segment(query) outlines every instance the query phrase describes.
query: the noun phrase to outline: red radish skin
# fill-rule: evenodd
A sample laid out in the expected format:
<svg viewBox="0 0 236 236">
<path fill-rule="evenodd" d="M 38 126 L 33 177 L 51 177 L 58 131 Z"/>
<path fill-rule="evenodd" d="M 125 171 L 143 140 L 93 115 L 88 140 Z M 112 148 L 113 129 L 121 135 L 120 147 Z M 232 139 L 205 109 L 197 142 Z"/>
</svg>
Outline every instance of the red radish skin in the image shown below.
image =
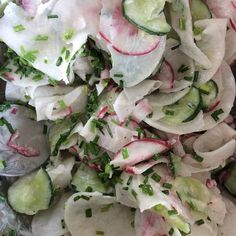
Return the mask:
<svg viewBox="0 0 236 236">
<path fill-rule="evenodd" d="M 15 78 L 9 73 L 5 73 L 7 74 L 4 74 L 7 80 L 10 81 L 10 82 L 15 80 Z"/>
<path fill-rule="evenodd" d="M 8 146 L 13 149 L 20 154 L 26 157 L 36 157 L 40 155 L 40 151 L 31 147 L 27 147 L 21 146 L 17 144 L 14 144 L 14 141 L 19 138 L 19 132 L 17 129 L 16 132 L 13 134 L 11 136 L 7 144 L 7 146 Z"/>
<path fill-rule="evenodd" d="M 167 60 L 164 60 L 160 73 L 156 76 L 156 79 L 163 82 L 164 84 L 160 87 L 163 89 L 172 89 L 174 87 L 175 79 L 176 81 L 175 73 L 172 66 L 171 65 Z"/>
<path fill-rule="evenodd" d="M 108 111 L 109 107 L 107 106 L 104 107 L 100 110 L 98 114 L 98 118 L 104 118 L 104 117 Z"/>
<path fill-rule="evenodd" d="M 160 140 L 148 138 L 144 138 L 142 139 L 133 141 L 124 146 L 114 157 L 110 164 L 112 165 L 121 167 L 123 169 L 127 168 L 129 166 L 133 166 L 138 163 L 144 161 L 148 160 L 154 156 L 156 154 L 162 153 L 163 152 L 171 148 L 171 144 L 167 141 Z M 126 148 L 129 155 L 128 158 L 124 159 L 122 153 L 122 149 Z"/>
<path fill-rule="evenodd" d="M 231 26 L 234 31 L 236 31 L 236 26 L 233 20 L 230 18 L 229 21 Z"/>
<path fill-rule="evenodd" d="M 118 53 L 128 56 L 142 56 L 150 53 L 156 49 L 158 48 L 160 41 L 159 41 L 149 49 L 145 51 L 139 52 L 133 53 L 135 52 L 128 52 L 124 51 L 121 49 L 112 44 L 112 43 L 106 35 L 100 31 L 99 34 L 107 43 L 111 44 L 112 48 L 118 52 Z"/>
<path fill-rule="evenodd" d="M 231 3 L 231 4 L 236 11 L 236 2 L 235 4 L 232 0 Z"/>
<path fill-rule="evenodd" d="M 215 180 L 208 179 L 207 178 L 206 183 L 207 188 L 211 189 L 218 186 L 217 185 L 217 184 Z"/>
<path fill-rule="evenodd" d="M 11 111 L 11 114 L 16 115 L 18 111 L 18 109 L 17 108 L 13 108 Z"/>
<path fill-rule="evenodd" d="M 220 101 L 216 101 L 212 106 L 211 105 L 207 111 L 208 112 L 210 112 L 214 110 L 220 103 Z"/>
</svg>

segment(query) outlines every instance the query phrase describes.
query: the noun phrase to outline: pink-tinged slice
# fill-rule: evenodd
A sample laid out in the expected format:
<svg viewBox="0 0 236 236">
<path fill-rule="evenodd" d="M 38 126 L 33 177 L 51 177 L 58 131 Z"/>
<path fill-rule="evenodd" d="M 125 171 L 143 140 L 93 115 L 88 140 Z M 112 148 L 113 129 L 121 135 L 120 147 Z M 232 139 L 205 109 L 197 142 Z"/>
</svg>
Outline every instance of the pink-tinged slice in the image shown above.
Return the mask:
<svg viewBox="0 0 236 236">
<path fill-rule="evenodd" d="M 114 158 L 111 162 L 110 164 L 115 166 L 116 167 L 125 168 L 129 166 L 132 166 L 142 161 L 148 160 L 154 156 L 156 154 L 162 153 L 163 152 L 167 150 L 171 147 L 170 143 L 167 141 L 160 140 L 148 138 L 143 138 L 145 139 L 136 140 L 131 142 L 125 146 L 116 154 Z"/>
</svg>

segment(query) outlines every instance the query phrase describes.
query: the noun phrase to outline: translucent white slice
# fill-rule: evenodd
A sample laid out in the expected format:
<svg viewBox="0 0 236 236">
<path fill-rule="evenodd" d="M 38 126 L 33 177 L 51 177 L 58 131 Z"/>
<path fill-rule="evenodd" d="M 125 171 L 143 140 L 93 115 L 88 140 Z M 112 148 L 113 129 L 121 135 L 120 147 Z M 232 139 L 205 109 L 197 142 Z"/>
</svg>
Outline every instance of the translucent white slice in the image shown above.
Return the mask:
<svg viewBox="0 0 236 236">
<path fill-rule="evenodd" d="M 66 203 L 65 208 L 65 222 L 68 229 L 72 236 L 93 236 L 101 232 L 105 235 L 120 236 L 120 235 L 135 236 L 135 232 L 133 227 L 131 225 L 134 219 L 134 213 L 127 207 L 120 205 L 113 197 L 105 196 L 97 192 L 93 193 L 79 193 L 72 195 Z"/>
<path fill-rule="evenodd" d="M 196 44 L 201 50 L 209 59 L 210 60 L 212 65 L 210 69 L 206 70 L 200 70 L 198 82 L 196 83 L 201 84 L 205 83 L 210 80 L 217 71 L 220 66 L 222 63 L 225 53 L 225 39 L 227 27 L 227 20 L 225 19 L 204 19 L 206 20 L 202 20 L 195 22 L 195 27 L 200 27 L 198 28 L 204 29 L 200 36 L 201 38 Z"/>
<path fill-rule="evenodd" d="M 226 40 L 225 38 L 226 43 L 225 60 L 228 64 L 232 64 L 236 58 L 236 43 L 235 45 L 236 37 L 236 32 L 233 30 L 231 29 L 227 31 L 226 36 Z"/>
<path fill-rule="evenodd" d="M 65 203 L 68 199 L 70 196 L 70 194 L 63 194 L 58 201 L 58 202 L 54 203 L 48 210 L 41 211 L 34 216 L 33 218 L 31 228 L 32 226 L 32 236 L 42 236 L 40 235 L 50 236 L 54 235 L 55 236 L 59 236 L 63 235 L 68 232 L 68 231 L 63 224 L 64 219 Z"/>
<path fill-rule="evenodd" d="M 225 162 L 229 157 L 233 155 L 236 145 L 235 136 L 236 138 L 236 131 L 226 124 L 222 123 L 209 130 L 208 131 L 197 138 L 193 145 L 194 150 L 199 156 L 203 157 L 203 161 L 201 163 L 202 166 L 206 168 L 216 168 L 220 166 L 224 166 Z"/>
<path fill-rule="evenodd" d="M 1 135 L 0 146 L 1 160 L 6 160 L 6 167 L 0 171 L 1 175 L 11 175 L 15 176 L 22 175 L 28 173 L 42 165 L 47 159 L 49 155 L 49 150 L 46 136 L 43 132 L 44 128 L 44 123 L 33 120 L 34 115 L 33 111 L 28 108 L 21 106 L 16 105 L 12 105 L 10 109 L 0 114 L 0 117 L 4 118 L 12 125 L 13 129 L 18 130 L 19 137 L 15 140 L 10 140 L 14 138 L 5 125 L 0 127 L 0 137 Z M 35 153 L 30 157 L 22 154 L 31 151 Z"/>
<path fill-rule="evenodd" d="M 99 19 L 99 14 L 101 7 L 100 1 L 88 0 L 85 5 L 82 0 L 70 0 L 72 1 L 60 0 L 56 1 L 50 0 L 49 2 L 39 5 L 35 17 L 31 20 L 21 7 L 16 5 L 17 4 L 10 3 L 5 10 L 5 14 L 0 20 L 0 27 L 1 29 L 0 36 L 3 41 L 19 55 L 24 57 L 37 69 L 57 80 L 63 80 L 67 83 L 73 79 L 73 75 L 71 72 L 71 68 L 74 60 L 73 57 L 76 53 L 86 41 L 88 34 L 97 34 Z M 14 30 L 14 26 L 22 25 L 25 29 L 21 31 Z M 38 40 L 38 36 L 45 36 L 47 40 Z M 47 15 L 57 15 L 58 17 L 51 18 Z M 29 60 L 28 54 L 33 55 Z"/>
</svg>

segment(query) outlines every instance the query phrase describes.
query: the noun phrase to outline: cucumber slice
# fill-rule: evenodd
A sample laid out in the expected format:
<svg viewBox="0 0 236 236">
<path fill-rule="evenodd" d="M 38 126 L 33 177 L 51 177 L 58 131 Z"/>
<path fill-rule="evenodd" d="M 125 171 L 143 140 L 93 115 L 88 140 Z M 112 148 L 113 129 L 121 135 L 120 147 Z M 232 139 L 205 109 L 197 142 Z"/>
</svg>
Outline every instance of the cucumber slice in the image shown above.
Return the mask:
<svg viewBox="0 0 236 236">
<path fill-rule="evenodd" d="M 174 104 L 166 106 L 163 107 L 163 112 L 165 113 L 165 117 L 161 121 L 172 123 L 170 124 L 179 124 L 183 123 L 188 122 L 194 119 L 200 111 L 201 107 L 201 100 L 200 93 L 198 89 L 194 87 L 192 87 L 188 94 L 187 94 L 182 98 Z"/>
<path fill-rule="evenodd" d="M 227 176 L 228 176 L 225 182 L 224 181 L 224 185 L 229 192 L 233 195 L 236 196 L 236 164 L 234 164 L 231 168 L 227 170 Z"/>
<path fill-rule="evenodd" d="M 152 35 L 161 35 L 165 34 L 169 32 L 171 28 L 169 24 L 165 21 L 165 18 L 161 16 L 161 12 L 163 11 L 165 3 L 165 0 L 123 0 L 122 4 L 123 10 L 123 14 L 124 16 L 130 23 L 135 25 L 142 30 Z"/>
<path fill-rule="evenodd" d="M 206 83 L 202 84 L 199 88 L 202 100 L 202 108 L 205 110 L 207 110 L 212 103 L 217 97 L 218 93 L 218 87 L 215 81 L 211 80 Z"/>
<path fill-rule="evenodd" d="M 104 185 L 98 177 L 96 171 L 90 168 L 83 164 L 81 164 L 79 168 L 73 177 L 72 180 L 71 184 L 74 186 L 76 191 L 81 192 L 85 192 L 89 190 L 95 192 L 95 191 L 103 193 L 106 193 L 107 191 L 106 187 Z"/>
<path fill-rule="evenodd" d="M 8 190 L 8 201 L 11 206 L 16 212 L 23 213 L 29 215 L 34 215 L 40 210 L 48 209 L 52 199 L 53 195 L 53 189 L 52 185 L 51 180 L 47 172 L 42 168 L 40 170 L 31 174 L 25 176 L 17 180 Z"/>
<path fill-rule="evenodd" d="M 190 9 L 192 17 L 193 22 L 204 19 L 208 19 L 212 18 L 212 15 L 207 5 L 201 0 L 190 0 Z"/>
</svg>

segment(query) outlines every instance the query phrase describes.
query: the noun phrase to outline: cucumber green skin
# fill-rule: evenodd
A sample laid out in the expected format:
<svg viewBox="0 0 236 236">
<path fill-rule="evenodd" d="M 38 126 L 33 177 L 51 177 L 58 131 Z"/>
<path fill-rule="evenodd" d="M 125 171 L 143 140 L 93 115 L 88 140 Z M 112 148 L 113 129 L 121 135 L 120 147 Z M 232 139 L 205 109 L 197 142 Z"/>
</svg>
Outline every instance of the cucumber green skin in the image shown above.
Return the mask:
<svg viewBox="0 0 236 236">
<path fill-rule="evenodd" d="M 208 109 L 211 104 L 211 103 L 209 104 L 204 101 L 207 96 L 210 96 L 208 95 L 207 95 L 201 92 L 201 90 L 200 90 L 202 105 L 202 109 L 205 111 Z M 214 92 L 215 92 L 215 94 L 214 98 L 211 102 L 215 101 L 213 100 L 217 98 L 219 91 L 218 87 L 215 81 L 211 80 L 206 83 L 212 83 L 215 91 L 211 91 Z"/>
<path fill-rule="evenodd" d="M 190 0 L 190 9 L 193 21 L 193 24 L 196 21 L 204 19 L 208 19 L 212 18 L 212 15 L 208 6 L 208 5 L 201 0 Z"/>
<path fill-rule="evenodd" d="M 48 180 L 49 188 L 50 199 L 48 205 L 49 208 L 52 203 L 54 198 L 54 191 L 53 184 L 50 177 L 48 173 L 45 169 L 46 168 L 41 168 L 41 169 L 44 173 Z M 10 207 L 17 212 L 17 211 L 14 206 L 10 203 L 9 198 L 8 196 L 7 201 L 7 202 Z"/>
<path fill-rule="evenodd" d="M 127 0 L 122 0 L 122 11 L 123 15 L 127 21 L 128 21 L 132 24 L 136 26 L 138 28 L 142 30 L 151 35 L 156 35 L 161 36 L 165 35 L 170 31 L 164 32 L 156 32 L 149 29 L 136 23 L 136 22 L 129 18 L 129 17 L 125 12 L 124 2 Z"/>
</svg>

